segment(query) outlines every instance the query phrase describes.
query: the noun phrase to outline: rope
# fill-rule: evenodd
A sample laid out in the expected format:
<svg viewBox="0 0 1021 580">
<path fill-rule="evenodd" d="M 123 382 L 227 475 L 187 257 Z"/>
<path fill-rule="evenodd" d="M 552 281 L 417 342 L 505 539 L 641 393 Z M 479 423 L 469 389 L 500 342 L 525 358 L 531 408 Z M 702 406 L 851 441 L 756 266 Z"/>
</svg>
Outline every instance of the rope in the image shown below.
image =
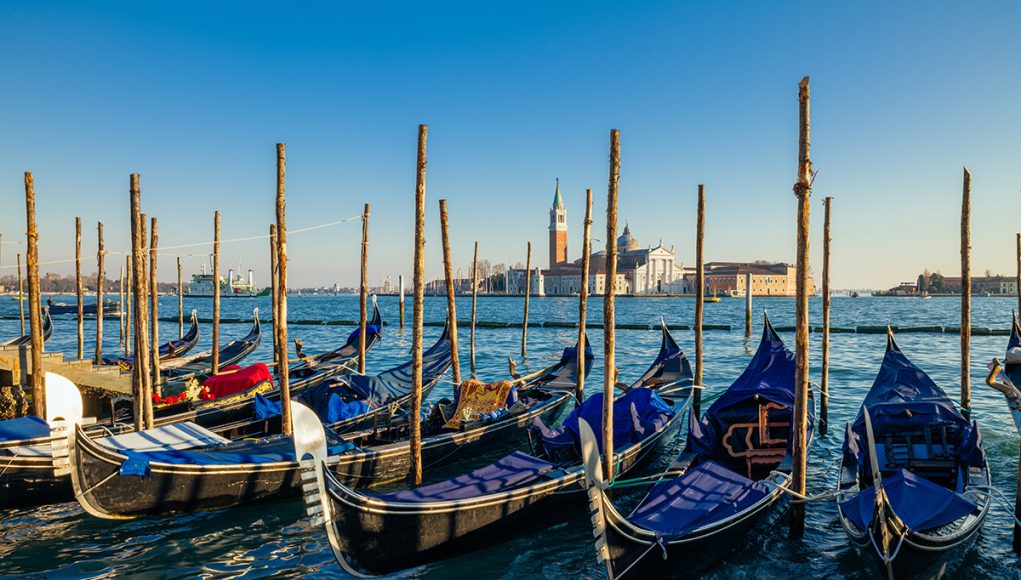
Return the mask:
<svg viewBox="0 0 1021 580">
<path fill-rule="evenodd" d="M 205 254 L 176 254 L 164 253 L 164 250 L 170 250 L 209 246 L 213 245 L 215 241 L 205 241 L 159 247 L 159 255 L 167 257 L 186 257 Z M 351 221 L 361 219 L 361 214 L 339 220 L 289 231 L 288 235 L 301 234 L 342 224 Z M 257 235 L 221 240 L 221 244 L 234 243 L 269 239 L 269 234 Z M 39 262 L 38 266 L 57 265 L 77 262 L 76 258 L 55 260 Z M 132 255 L 131 251 L 105 251 L 104 256 L 111 257 Z M 4 270 L 17 268 L 17 264 L 0 266 Z M 25 242 L 2 242 L 6 244 L 22 244 Z"/>
<path fill-rule="evenodd" d="M 993 497 L 1003 502 L 1003 506 L 1009 510 L 1012 506 L 1009 498 L 1001 491 L 993 487 L 976 487 L 965 492 L 965 495 L 972 493 L 979 492 L 993 493 Z M 1011 518 L 1017 526 L 1021 527 L 1021 522 L 1015 514 L 1008 512 Z"/>
<path fill-rule="evenodd" d="M 804 495 L 782 486 L 777 486 L 777 489 L 785 493 L 792 495 L 795 499 L 791 500 L 792 503 L 805 503 L 829 499 L 835 497 L 837 494 L 836 490 L 826 491 L 813 496 Z M 777 471 L 770 472 L 770 477 L 781 477 L 786 478 L 788 475 Z"/>
</svg>

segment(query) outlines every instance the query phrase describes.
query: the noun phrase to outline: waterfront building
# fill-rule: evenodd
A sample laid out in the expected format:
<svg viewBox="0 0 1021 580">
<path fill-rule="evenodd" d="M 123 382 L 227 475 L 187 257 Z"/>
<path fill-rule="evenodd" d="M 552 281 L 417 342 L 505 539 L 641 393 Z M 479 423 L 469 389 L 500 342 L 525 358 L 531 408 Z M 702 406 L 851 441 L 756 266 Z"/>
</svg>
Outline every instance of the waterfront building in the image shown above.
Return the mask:
<svg viewBox="0 0 1021 580">
<path fill-rule="evenodd" d="M 705 264 L 705 292 L 710 295 L 714 293 L 719 295 L 728 294 L 741 296 L 745 294 L 746 275 L 751 274 L 751 291 L 753 296 L 796 296 L 796 267 L 785 263 L 775 263 L 755 262 L 751 263 L 737 262 L 710 262 Z M 694 287 L 695 273 L 691 272 L 684 274 L 690 286 Z M 808 294 L 815 294 L 814 280 L 809 275 L 808 284 Z"/>
</svg>

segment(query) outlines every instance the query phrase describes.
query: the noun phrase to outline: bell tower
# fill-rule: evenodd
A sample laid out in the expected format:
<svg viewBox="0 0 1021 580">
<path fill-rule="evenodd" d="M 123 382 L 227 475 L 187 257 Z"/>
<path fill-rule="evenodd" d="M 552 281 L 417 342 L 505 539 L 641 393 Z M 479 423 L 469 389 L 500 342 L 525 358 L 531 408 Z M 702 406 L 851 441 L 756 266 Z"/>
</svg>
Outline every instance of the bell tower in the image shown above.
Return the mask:
<svg viewBox="0 0 1021 580">
<path fill-rule="evenodd" d="M 559 187 L 559 180 L 557 177 L 554 200 L 550 212 L 549 239 L 549 267 L 552 268 L 557 265 L 566 263 L 568 261 L 567 252 L 567 233 L 566 210 Z"/>
</svg>

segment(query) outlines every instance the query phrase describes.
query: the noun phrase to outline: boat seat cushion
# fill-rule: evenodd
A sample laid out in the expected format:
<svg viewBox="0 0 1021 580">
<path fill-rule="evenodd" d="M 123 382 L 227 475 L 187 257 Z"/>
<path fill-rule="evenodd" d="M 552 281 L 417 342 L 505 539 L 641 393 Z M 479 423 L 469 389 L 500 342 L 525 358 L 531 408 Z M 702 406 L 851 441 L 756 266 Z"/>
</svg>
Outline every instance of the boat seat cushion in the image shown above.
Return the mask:
<svg viewBox="0 0 1021 580">
<path fill-rule="evenodd" d="M 246 391 L 261 383 L 267 382 L 272 385 L 272 376 L 266 364 L 262 363 L 257 363 L 245 368 L 234 366 L 225 368 L 221 373 L 210 377 L 203 382 L 203 387 L 208 389 L 214 400 Z"/>
<path fill-rule="evenodd" d="M 977 509 L 977 505 L 961 494 L 935 483 L 904 469 L 899 469 L 891 477 L 884 477 L 882 484 L 894 513 L 900 518 L 909 529 L 916 531 L 930 530 L 952 522 L 968 514 Z M 864 530 L 872 519 L 875 507 L 875 486 L 870 486 L 849 499 L 840 503 L 840 509 L 855 525 Z"/>
<path fill-rule="evenodd" d="M 554 469 L 554 465 L 536 457 L 517 451 L 487 466 L 448 480 L 407 490 L 385 494 L 371 494 L 371 496 L 387 501 L 402 502 L 428 502 L 461 500 L 501 492 L 527 485 L 541 478 L 543 474 Z"/>
<path fill-rule="evenodd" d="M 695 530 L 716 523 L 740 513 L 769 495 L 769 488 L 761 482 L 754 481 L 713 461 L 708 461 L 700 464 L 682 475 L 654 486 L 643 501 L 628 518 L 631 523 L 653 531 L 669 540 L 682 537 Z"/>
<path fill-rule="evenodd" d="M 472 422 L 482 417 L 504 409 L 513 404 L 516 394 L 514 383 L 506 380 L 488 383 L 470 379 L 463 382 L 457 391 L 456 407 L 451 414 L 449 420 L 444 424 L 444 429 L 458 430 L 463 423 Z"/>
</svg>

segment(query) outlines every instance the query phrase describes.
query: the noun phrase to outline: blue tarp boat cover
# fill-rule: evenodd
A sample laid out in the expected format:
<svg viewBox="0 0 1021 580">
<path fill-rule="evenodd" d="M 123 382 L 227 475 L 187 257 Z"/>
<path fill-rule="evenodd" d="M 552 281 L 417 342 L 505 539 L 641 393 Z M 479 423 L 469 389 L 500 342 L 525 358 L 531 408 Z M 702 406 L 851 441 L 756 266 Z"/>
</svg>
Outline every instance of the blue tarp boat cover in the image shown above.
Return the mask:
<svg viewBox="0 0 1021 580">
<path fill-rule="evenodd" d="M 845 440 L 843 450 L 846 464 L 868 465 L 864 410 L 868 409 L 877 443 L 881 443 L 884 435 L 915 431 L 931 426 L 946 430 L 948 442 L 954 445 L 959 460 L 966 466 L 981 467 L 985 465 L 985 455 L 981 447 L 981 438 L 975 425 L 962 416 L 955 404 L 937 384 L 902 353 L 891 336 L 888 340 L 887 349 L 879 372 L 863 403 L 862 407 Z"/>
<path fill-rule="evenodd" d="M 903 469 L 899 469 L 891 476 L 883 478 L 882 485 L 886 493 L 893 511 L 909 529 L 916 531 L 930 530 L 952 522 L 968 514 L 977 509 L 977 505 L 962 495 Z M 864 530 L 872 519 L 875 507 L 875 487 L 868 487 L 851 498 L 840 503 L 841 510 L 855 525 Z"/>
<path fill-rule="evenodd" d="M 406 502 L 427 502 L 465 499 L 503 491 L 527 485 L 538 479 L 556 467 L 550 463 L 522 452 L 517 451 L 494 463 L 452 479 L 412 489 L 386 494 L 371 494 L 371 496 L 387 501 Z"/>
<path fill-rule="evenodd" d="M 234 442 L 200 449 L 180 450 L 171 449 L 146 452 L 118 451 L 128 457 L 121 464 L 119 476 L 147 476 L 150 472 L 150 463 L 154 462 L 178 465 L 223 465 L 256 464 L 295 461 L 294 446 L 292 438 L 288 436 L 278 435 L 255 440 Z M 328 455 L 337 455 L 355 448 L 354 444 L 342 440 L 327 430 Z"/>
<path fill-rule="evenodd" d="M 366 341 L 368 342 L 372 340 L 373 335 L 381 335 L 381 326 L 374 324 L 366 324 Z M 360 327 L 356 327 L 353 332 L 351 332 L 347 340 L 347 344 L 354 344 L 360 333 Z"/>
<path fill-rule="evenodd" d="M 766 318 L 759 346 L 745 370 L 725 392 L 707 409 L 701 421 L 690 420 L 686 449 L 696 453 L 700 460 L 704 461 L 720 457 L 723 436 L 733 424 L 757 420 L 760 403 L 772 403 L 786 407 L 783 411 L 773 412 L 774 416 L 782 413 L 792 417 L 795 400 L 795 355 L 788 350 Z M 814 410 L 809 406 L 809 429 L 813 423 Z"/>
<path fill-rule="evenodd" d="M 397 399 L 410 394 L 412 381 L 411 370 L 411 361 L 373 376 L 357 375 L 349 375 L 335 380 L 336 383 L 342 383 L 357 394 L 372 408 L 377 408 Z M 444 373 L 451 363 L 451 351 L 448 331 L 445 328 L 443 333 L 437 342 L 423 354 L 422 380 L 424 386 L 432 383 Z"/>
<path fill-rule="evenodd" d="M 769 488 L 761 482 L 753 481 L 712 461 L 702 463 L 675 479 L 658 483 L 628 518 L 631 523 L 655 532 L 668 540 L 682 537 L 692 531 L 728 518 L 743 511 L 769 495 Z"/>
<path fill-rule="evenodd" d="M 614 400 L 614 442 L 615 450 L 628 447 L 659 431 L 675 413 L 674 409 L 660 398 L 654 390 L 647 388 L 633 388 Z M 560 449 L 570 447 L 580 454 L 579 418 L 584 418 L 593 428 L 600 452 L 602 451 L 602 421 L 603 393 L 596 393 L 588 398 L 565 419 L 561 428 L 552 430 L 538 423 L 543 439 L 543 444 L 547 450 Z"/>
<path fill-rule="evenodd" d="M 649 368 L 631 387 L 658 385 L 668 385 L 671 390 L 687 386 L 693 385 L 693 374 L 690 363 L 681 349 L 667 329 L 664 326 L 660 352 L 655 360 Z"/>
<path fill-rule="evenodd" d="M 45 437 L 49 437 L 51 432 L 50 428 L 46 421 L 36 416 L 26 416 L 18 418 L 0 421 L 0 441 L 15 441 L 39 438 Z"/>
</svg>

